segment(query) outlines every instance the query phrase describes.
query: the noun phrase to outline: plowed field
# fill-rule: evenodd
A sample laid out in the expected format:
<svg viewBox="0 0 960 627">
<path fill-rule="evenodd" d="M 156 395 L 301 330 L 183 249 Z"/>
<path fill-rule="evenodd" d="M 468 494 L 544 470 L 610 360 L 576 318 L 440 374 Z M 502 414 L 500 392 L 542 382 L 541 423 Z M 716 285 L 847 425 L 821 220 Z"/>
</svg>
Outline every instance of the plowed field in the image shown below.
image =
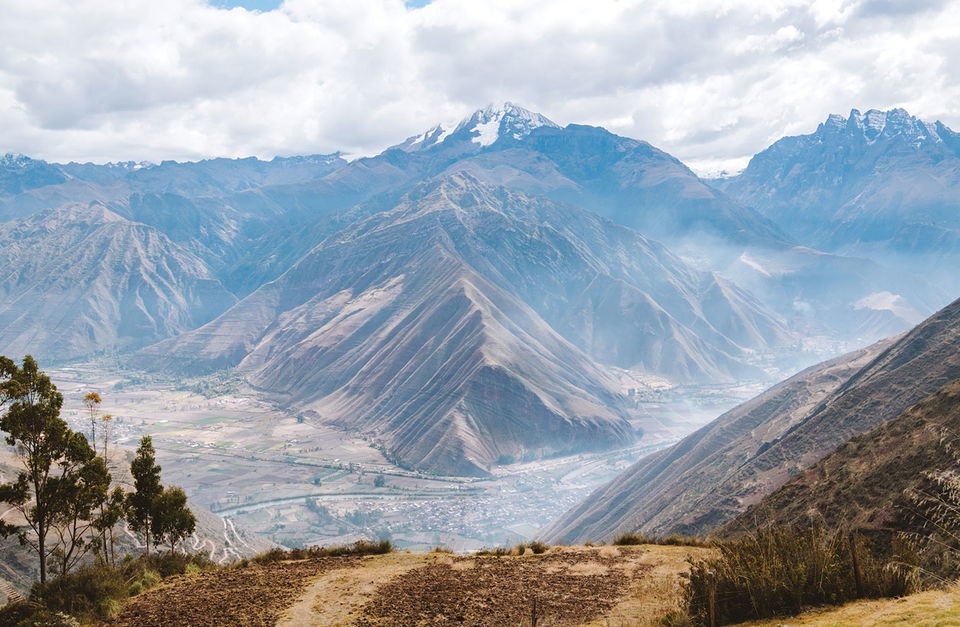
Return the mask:
<svg viewBox="0 0 960 627">
<path fill-rule="evenodd" d="M 111 626 L 174 626 L 252 625 L 394 627 L 531 625 L 554 627 L 572 625 L 652 625 L 679 601 L 680 573 L 686 570 L 687 555 L 704 556 L 709 550 L 697 548 L 648 546 L 626 547 L 552 548 L 542 555 L 460 556 L 446 553 L 392 554 L 363 557 L 325 558 L 210 571 L 179 577 L 131 600 Z"/>
</svg>

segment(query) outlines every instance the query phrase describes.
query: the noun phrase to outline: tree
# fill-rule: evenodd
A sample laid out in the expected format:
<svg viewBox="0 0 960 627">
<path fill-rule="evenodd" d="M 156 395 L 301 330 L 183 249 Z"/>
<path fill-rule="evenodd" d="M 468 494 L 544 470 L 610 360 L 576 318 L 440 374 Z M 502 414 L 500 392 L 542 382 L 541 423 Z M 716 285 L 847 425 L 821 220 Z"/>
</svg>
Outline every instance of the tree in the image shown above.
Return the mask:
<svg viewBox="0 0 960 627">
<path fill-rule="evenodd" d="M 0 404 L 9 406 L 0 418 L 0 429 L 6 433 L 5 441 L 14 448 L 24 468 L 13 482 L 0 485 L 0 501 L 9 503 L 19 510 L 26 524 L 16 531 L 21 542 L 36 552 L 39 558 L 41 583 L 46 583 L 47 559 L 60 544 L 48 544 L 48 535 L 55 526 L 71 519 L 72 513 L 85 514 L 87 502 L 95 502 L 95 495 L 84 496 L 85 504 L 77 509 L 72 500 L 83 487 L 90 473 L 100 472 L 88 467 L 95 455 L 82 434 L 72 432 L 59 416 L 63 398 L 47 375 L 40 371 L 35 360 L 27 354 L 20 368 L 8 357 L 0 357 Z M 0 530 L 5 536 L 15 529 L 5 523 Z"/>
<path fill-rule="evenodd" d="M 187 496 L 180 487 L 172 487 L 164 489 L 154 502 L 155 509 L 152 521 L 154 538 L 157 544 L 163 541 L 169 542 L 171 552 L 175 552 L 176 544 L 195 531 L 196 519 L 187 505 Z"/>
<path fill-rule="evenodd" d="M 100 418 L 102 423 L 103 437 L 103 458 L 109 465 L 108 446 L 110 430 L 110 425 L 113 418 L 112 414 L 103 414 Z"/>
<path fill-rule="evenodd" d="M 102 400 L 99 394 L 95 392 L 90 392 L 84 396 L 83 403 L 88 411 L 91 428 L 91 437 L 90 442 L 93 443 L 94 449 L 96 446 L 96 422 Z"/>
<path fill-rule="evenodd" d="M 94 522 L 95 528 L 101 532 L 104 556 L 104 561 L 112 565 L 116 566 L 115 553 L 114 527 L 127 516 L 127 496 L 121 487 L 116 486 L 101 508 L 100 514 Z"/>
<path fill-rule="evenodd" d="M 155 501 L 161 494 L 163 490 L 160 480 L 161 467 L 156 464 L 151 435 L 144 435 L 141 440 L 134 459 L 131 464 L 131 471 L 134 481 L 135 491 L 127 496 L 128 520 L 134 531 L 143 535 L 146 542 L 146 551 L 149 556 L 155 509 Z"/>
<path fill-rule="evenodd" d="M 55 480 L 58 485 L 57 499 L 60 506 L 54 518 L 54 528 L 59 540 L 54 550 L 59 562 L 59 574 L 66 574 L 98 543 L 88 538 L 89 532 L 98 529 L 94 519 L 94 510 L 98 508 L 103 509 L 103 504 L 107 500 L 111 477 L 103 459 L 95 455 L 82 434 L 75 433 L 72 444 L 79 449 L 71 456 L 79 462 Z"/>
</svg>

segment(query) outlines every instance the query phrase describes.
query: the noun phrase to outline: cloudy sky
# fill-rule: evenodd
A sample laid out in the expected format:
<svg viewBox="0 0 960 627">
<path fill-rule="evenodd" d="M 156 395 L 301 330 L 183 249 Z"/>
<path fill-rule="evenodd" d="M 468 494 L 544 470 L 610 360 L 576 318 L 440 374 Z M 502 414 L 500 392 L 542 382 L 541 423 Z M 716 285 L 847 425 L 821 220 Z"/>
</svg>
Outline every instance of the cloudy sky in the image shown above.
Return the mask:
<svg viewBox="0 0 960 627">
<path fill-rule="evenodd" d="M 18 152 L 50 160 L 179 160 L 218 156 L 282 155 L 344 151 L 352 155 L 373 154 L 439 122 L 457 119 L 489 103 L 510 100 L 562 123 L 599 124 L 617 133 L 650 141 L 702 171 L 742 166 L 748 157 L 782 135 L 810 132 L 831 112 L 900 106 L 915 114 L 960 129 L 960 62 L 960 22 L 960 0 L 660 0 L 162 0 L 3 0 L 0 27 L 0 152 Z"/>
</svg>

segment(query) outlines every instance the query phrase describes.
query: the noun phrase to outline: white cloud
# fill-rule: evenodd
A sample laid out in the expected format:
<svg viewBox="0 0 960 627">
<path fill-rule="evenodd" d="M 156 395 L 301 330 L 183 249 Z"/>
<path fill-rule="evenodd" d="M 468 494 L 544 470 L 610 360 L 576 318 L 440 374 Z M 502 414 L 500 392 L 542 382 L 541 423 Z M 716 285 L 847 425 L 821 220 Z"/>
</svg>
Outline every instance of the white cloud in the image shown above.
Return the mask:
<svg viewBox="0 0 960 627">
<path fill-rule="evenodd" d="M 951 61 L 960 47 L 960 0 L 899 3 L 892 0 L 748 0 L 673 2 L 666 0 L 530 0 L 436 0 L 422 8 L 409 8 L 403 0 L 286 0 L 278 11 L 219 10 L 200 0 L 6 0 L 0 32 L 0 152 L 16 151 L 54 160 L 164 159 L 343 151 L 368 155 L 446 119 L 456 118 L 493 101 L 513 100 L 559 121 L 603 125 L 619 133 L 648 140 L 687 161 L 711 168 L 735 165 L 785 133 L 809 132 L 829 113 L 858 108 L 904 106 L 913 113 L 960 128 L 960 77 Z"/>
</svg>

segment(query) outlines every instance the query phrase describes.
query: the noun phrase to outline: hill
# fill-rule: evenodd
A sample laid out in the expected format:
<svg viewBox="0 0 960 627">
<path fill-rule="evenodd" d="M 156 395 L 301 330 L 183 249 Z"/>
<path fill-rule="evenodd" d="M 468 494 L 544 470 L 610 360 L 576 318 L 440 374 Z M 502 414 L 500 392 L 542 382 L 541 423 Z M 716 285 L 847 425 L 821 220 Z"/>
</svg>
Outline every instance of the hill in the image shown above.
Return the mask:
<svg viewBox="0 0 960 627">
<path fill-rule="evenodd" d="M 641 461 L 550 526 L 541 534 L 552 540 L 605 539 L 624 532 L 704 534 L 720 527 L 852 438 L 868 432 L 960 376 L 960 353 L 957 349 L 960 332 L 960 301 L 956 301 L 896 341 L 811 368 L 730 412 L 666 450 Z"/>
<path fill-rule="evenodd" d="M 948 269 L 956 265 L 960 228 L 956 200 L 960 184 L 960 135 L 940 122 L 922 121 L 902 109 L 860 111 L 853 109 L 848 116 L 830 115 L 812 134 L 783 138 L 755 156 L 741 175 L 717 182 L 717 186 L 738 200 L 752 206 L 801 243 L 822 250 L 876 260 L 926 276 L 953 295 L 960 289 L 956 276 Z"/>
<path fill-rule="evenodd" d="M 960 379 L 946 385 L 909 408 L 899 416 L 863 435 L 855 437 L 784 485 L 726 525 L 724 531 L 731 533 L 755 523 L 777 525 L 802 524 L 811 520 L 825 522 L 828 526 L 875 530 L 899 529 L 905 524 L 903 507 L 911 507 L 903 493 L 922 486 L 925 475 L 955 467 L 955 455 L 951 450 L 952 440 L 960 430 Z"/>
</svg>

